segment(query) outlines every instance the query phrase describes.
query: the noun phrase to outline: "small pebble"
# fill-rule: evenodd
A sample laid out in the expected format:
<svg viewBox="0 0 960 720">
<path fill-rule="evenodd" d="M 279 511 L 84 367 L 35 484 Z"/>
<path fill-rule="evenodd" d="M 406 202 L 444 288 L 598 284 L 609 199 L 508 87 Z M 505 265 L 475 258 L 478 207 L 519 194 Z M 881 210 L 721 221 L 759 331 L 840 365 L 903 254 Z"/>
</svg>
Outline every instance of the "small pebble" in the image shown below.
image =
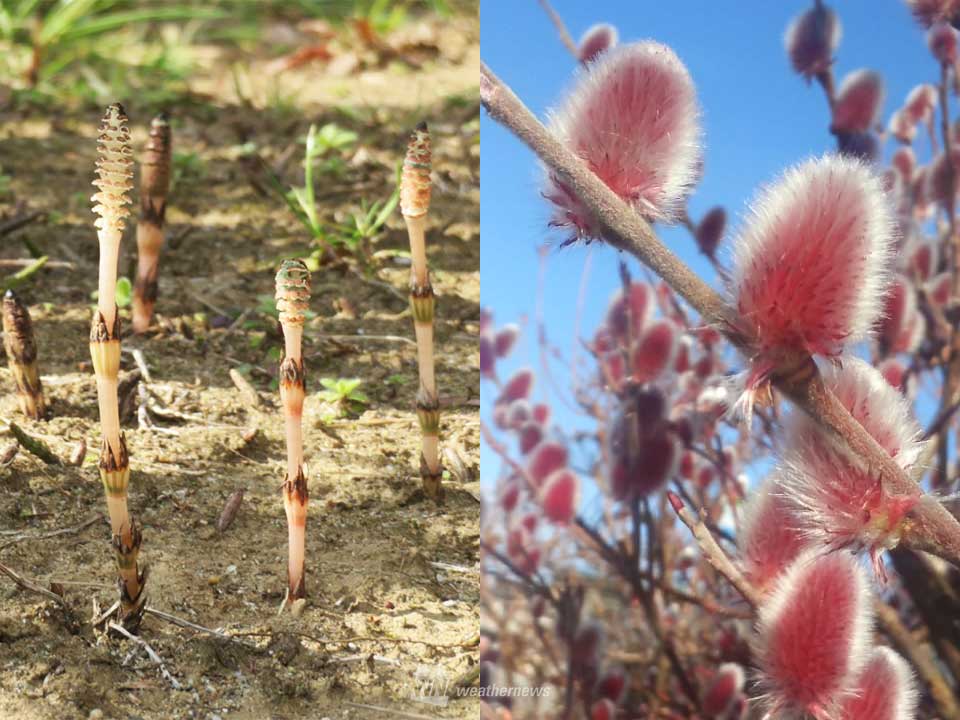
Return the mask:
<svg viewBox="0 0 960 720">
<path fill-rule="evenodd" d="M 294 601 L 291 606 L 291 612 L 294 617 L 300 617 L 302 614 L 306 606 L 306 598 L 301 598 Z"/>
<path fill-rule="evenodd" d="M 88 716 L 88 720 L 101 720 L 104 716 L 103 711 L 98 708 L 91 710 Z"/>
<path fill-rule="evenodd" d="M 229 565 L 226 569 L 226 573 L 229 574 L 235 574 L 237 571 L 237 566 L 235 565 Z"/>
</svg>

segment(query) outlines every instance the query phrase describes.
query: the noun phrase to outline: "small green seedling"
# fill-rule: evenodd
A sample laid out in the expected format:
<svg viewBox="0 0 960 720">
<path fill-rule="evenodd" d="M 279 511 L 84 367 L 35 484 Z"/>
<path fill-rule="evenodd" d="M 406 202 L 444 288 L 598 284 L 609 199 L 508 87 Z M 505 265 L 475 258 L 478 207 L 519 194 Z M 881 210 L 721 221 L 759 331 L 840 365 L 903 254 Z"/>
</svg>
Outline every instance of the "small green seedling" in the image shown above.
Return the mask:
<svg viewBox="0 0 960 720">
<path fill-rule="evenodd" d="M 362 381 L 358 379 L 339 379 L 321 378 L 320 383 L 324 389 L 317 394 L 321 399 L 336 406 L 341 417 L 345 416 L 351 412 L 357 412 L 369 403 L 368 395 L 358 389 Z"/>
</svg>

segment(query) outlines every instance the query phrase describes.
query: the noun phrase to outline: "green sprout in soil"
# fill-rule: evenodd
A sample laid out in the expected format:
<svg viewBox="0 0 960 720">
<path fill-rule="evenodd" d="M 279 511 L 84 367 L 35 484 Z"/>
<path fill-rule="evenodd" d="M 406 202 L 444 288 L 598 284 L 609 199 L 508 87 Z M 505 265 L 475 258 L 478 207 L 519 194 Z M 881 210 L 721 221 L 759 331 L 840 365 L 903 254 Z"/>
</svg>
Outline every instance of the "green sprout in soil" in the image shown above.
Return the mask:
<svg viewBox="0 0 960 720">
<path fill-rule="evenodd" d="M 116 31 L 140 28 L 154 22 L 213 19 L 224 17 L 223 11 L 213 8 L 199 7 L 186 3 L 178 5 L 166 3 L 153 7 L 115 9 L 116 0 L 62 0 L 40 3 L 36 0 L 6 0 L 0 4 L 0 41 L 7 49 L 0 58 L 0 74 L 9 77 L 19 74 L 29 88 L 34 88 L 44 81 L 49 81 L 67 69 L 80 68 L 79 80 L 99 94 L 114 89 L 98 75 L 95 68 L 109 73 L 112 64 L 121 81 L 129 67 L 120 61 L 129 50 L 121 41 L 129 41 L 129 37 L 115 38 Z M 107 58 L 111 51 L 117 54 L 119 58 Z"/>
<path fill-rule="evenodd" d="M 426 123 L 421 122 L 416 128 L 410 139 L 402 170 L 400 205 L 408 230 L 411 254 L 410 300 L 417 344 L 420 386 L 416 398 L 416 409 L 421 431 L 421 454 L 420 473 L 424 492 L 436 501 L 442 501 L 442 469 L 439 450 L 439 400 L 435 378 L 433 342 L 435 298 L 429 276 L 426 253 L 426 222 L 431 196 L 431 148 L 429 132 Z"/>
<path fill-rule="evenodd" d="M 125 308 L 131 305 L 133 298 L 134 287 L 132 282 L 125 276 L 117 278 L 115 288 L 115 302 L 118 308 Z M 91 299 L 95 301 L 99 301 L 99 291 L 93 291 L 90 295 Z"/>
<path fill-rule="evenodd" d="M 324 389 L 317 394 L 320 399 L 336 407 L 341 418 L 360 411 L 370 402 L 368 396 L 358 389 L 362 381 L 356 378 L 350 379 L 341 378 L 337 379 L 324 378 L 319 381 Z"/>
<path fill-rule="evenodd" d="M 283 486 L 285 510 L 288 524 L 289 551 L 288 556 L 288 588 L 286 600 L 292 602 L 305 597 L 305 528 L 308 498 L 307 477 L 303 465 L 302 413 L 305 396 L 305 374 L 302 356 L 302 333 L 310 297 L 310 274 L 304 263 L 298 260 L 285 260 L 276 275 L 276 297 L 280 323 L 283 330 L 284 350 L 279 372 L 279 388 L 285 415 L 287 466 Z"/>
<path fill-rule="evenodd" d="M 285 197 L 289 206 L 314 239 L 324 245 L 328 245 L 328 236 L 319 218 L 314 191 L 314 169 L 318 160 L 323 160 L 319 167 L 321 172 L 339 173 L 343 166 L 340 154 L 350 148 L 357 141 L 357 135 L 334 124 L 327 124 L 318 130 L 316 125 L 312 124 L 305 139 L 304 170 L 304 187 L 291 187 Z"/>
<path fill-rule="evenodd" d="M 132 151 L 126 113 L 117 102 L 108 108 L 99 131 L 96 187 L 99 191 L 92 197 L 100 249 L 100 258 L 97 303 L 90 335 L 90 349 L 96 378 L 102 437 L 99 469 L 106 495 L 119 578 L 120 598 L 119 619 L 127 629 L 137 629 L 143 614 L 146 597 L 144 591 L 146 572 L 141 573 L 137 562 L 142 538 L 140 528 L 128 512 L 127 491 L 130 473 L 129 456 L 125 439 L 120 429 L 118 397 L 118 377 L 120 362 L 120 319 L 116 299 L 117 280 L 116 275 L 120 243 L 129 211 L 127 194 L 132 190 Z"/>
<path fill-rule="evenodd" d="M 29 311 L 12 290 L 7 290 L 3 297 L 2 310 L 2 324 L 4 336 L 4 345 L 10 369 L 17 387 L 19 403 L 22 411 L 29 419 L 40 420 L 44 416 L 45 410 L 44 396 L 37 365 L 37 349 Z"/>
<path fill-rule="evenodd" d="M 172 142 L 170 126 L 165 115 L 161 114 L 152 120 L 147 144 L 141 165 L 140 198 L 141 212 L 137 228 L 138 261 L 136 285 L 134 289 L 132 313 L 132 325 L 135 333 L 143 333 L 149 328 L 158 294 L 158 277 L 160 253 L 164 240 L 163 230 L 167 196 L 170 185 L 171 173 Z"/>
</svg>

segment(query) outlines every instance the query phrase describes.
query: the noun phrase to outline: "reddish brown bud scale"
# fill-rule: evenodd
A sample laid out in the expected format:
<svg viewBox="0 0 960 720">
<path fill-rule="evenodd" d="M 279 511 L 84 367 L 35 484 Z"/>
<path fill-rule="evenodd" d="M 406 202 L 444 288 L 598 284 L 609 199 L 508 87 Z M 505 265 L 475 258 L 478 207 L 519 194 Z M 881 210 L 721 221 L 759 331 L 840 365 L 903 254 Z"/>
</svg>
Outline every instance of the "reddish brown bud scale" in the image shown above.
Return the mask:
<svg viewBox="0 0 960 720">
<path fill-rule="evenodd" d="M 787 29 L 784 40 L 787 53 L 794 70 L 808 79 L 829 70 L 833 62 L 833 57 L 842 36 L 842 27 L 839 19 L 832 9 L 819 2 L 816 5 L 793 19 Z"/>
<path fill-rule="evenodd" d="M 695 230 L 695 237 L 699 248 L 707 257 L 714 258 L 726 228 L 726 212 L 723 207 L 717 206 L 708 211 L 700 221 Z"/>
<path fill-rule="evenodd" d="M 29 311 L 12 290 L 8 290 L 4 295 L 2 307 L 2 324 L 4 335 L 4 345 L 9 366 L 18 390 L 18 397 L 21 410 L 27 417 L 36 420 L 42 419 L 46 409 L 43 391 L 37 364 L 37 349 Z"/>
</svg>

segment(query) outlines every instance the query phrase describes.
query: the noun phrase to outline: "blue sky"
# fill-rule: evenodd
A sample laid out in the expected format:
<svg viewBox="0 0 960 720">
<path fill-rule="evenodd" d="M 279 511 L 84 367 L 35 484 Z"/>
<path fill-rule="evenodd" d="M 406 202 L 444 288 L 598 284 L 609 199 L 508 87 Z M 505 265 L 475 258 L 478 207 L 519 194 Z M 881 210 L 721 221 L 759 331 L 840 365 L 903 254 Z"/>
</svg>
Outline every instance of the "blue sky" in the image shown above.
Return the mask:
<svg viewBox="0 0 960 720">
<path fill-rule="evenodd" d="M 603 1 L 553 0 L 575 40 L 594 22 L 610 22 L 619 28 L 621 42 L 649 38 L 669 44 L 686 64 L 695 80 L 702 108 L 705 140 L 705 175 L 688 204 L 694 221 L 714 205 L 723 205 L 728 211 L 728 231 L 735 228 L 758 187 L 772 180 L 786 167 L 806 157 L 834 149 L 834 140 L 827 130 L 829 115 L 821 89 L 808 85 L 791 70 L 783 48 L 783 33 L 790 19 L 813 4 L 808 0 L 718 2 L 714 0 L 629 0 Z M 540 170 L 530 150 L 482 113 L 481 304 L 493 311 L 497 324 L 527 320 L 525 336 L 504 368 L 539 365 L 534 320 L 537 301 L 538 247 L 563 238 L 547 229 L 548 207 L 539 195 Z M 575 62 L 559 40 L 554 27 L 535 0 L 486 0 L 481 4 L 482 58 L 541 119 L 572 83 Z M 881 72 L 886 84 L 884 122 L 916 83 L 937 81 L 939 69 L 927 51 L 924 34 L 910 16 L 902 0 L 849 0 L 828 3 L 840 16 L 844 32 L 834 65 L 838 83 L 847 72 L 865 67 Z M 592 333 L 618 283 L 615 251 L 600 247 L 590 250 L 581 246 L 558 250 L 555 244 L 549 253 L 545 286 L 541 299 L 549 339 L 569 358 L 578 308 L 578 295 L 589 255 L 590 266 L 579 337 Z M 659 235 L 702 276 L 716 284 L 715 274 L 695 249 L 685 229 L 659 227 Z M 481 448 L 482 480 L 492 482 L 499 472 L 500 460 L 486 447 Z M 488 420 L 493 387 L 483 384 L 483 419 Z M 562 383 L 570 378 L 562 366 L 554 365 L 555 377 Z M 917 146 L 921 162 L 927 161 L 927 146 L 921 139 Z M 578 424 L 574 415 L 561 414 L 560 421 L 569 426 Z M 537 389 L 540 398 L 553 399 L 542 381 Z M 635 276 L 639 265 L 630 261 Z"/>
</svg>

